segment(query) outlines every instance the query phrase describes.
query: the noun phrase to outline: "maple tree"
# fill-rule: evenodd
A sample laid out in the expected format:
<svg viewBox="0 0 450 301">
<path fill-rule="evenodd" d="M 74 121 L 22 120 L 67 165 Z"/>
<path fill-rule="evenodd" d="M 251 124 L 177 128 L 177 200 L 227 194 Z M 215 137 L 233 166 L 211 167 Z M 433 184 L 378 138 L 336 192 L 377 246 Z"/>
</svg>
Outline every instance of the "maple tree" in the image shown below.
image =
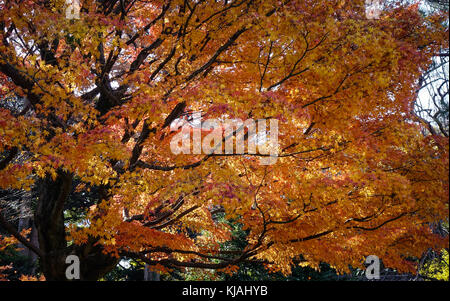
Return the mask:
<svg viewBox="0 0 450 301">
<path fill-rule="evenodd" d="M 270 270 L 289 273 L 291 265 L 300 254 L 306 264 L 314 268 L 324 261 L 340 272 L 348 271 L 348 266 L 362 267 L 366 255 L 378 255 L 385 265 L 406 272 L 415 268 L 407 258 L 419 257 L 427 247 L 440 249 L 449 242 L 433 234 L 428 223 L 448 218 L 448 137 L 421 132 L 427 126 L 412 113 L 419 77 L 442 47 L 448 49 L 447 30 L 442 24 L 448 17 L 442 14 L 423 17 L 415 4 L 387 3 L 378 19 L 366 18 L 364 1 L 296 0 L 112 0 L 80 1 L 79 18 L 68 18 L 64 0 L 0 0 L 0 137 L 0 188 L 14 190 L 38 189 L 34 217 L 40 245 L 34 245 L 12 227 L 0 212 L 1 226 L 39 256 L 40 266 L 47 280 L 65 280 L 66 257 L 72 253 L 80 257 L 81 280 L 96 280 L 112 269 L 124 257 L 140 260 L 163 272 L 173 268 L 194 267 L 233 272 L 239 262 L 260 261 Z M 260 165 L 259 158 L 265 154 L 172 154 L 170 147 L 170 122 L 190 112 L 203 112 L 205 118 L 275 119 L 279 121 L 277 160 L 273 165 Z M 215 217 L 220 212 L 239 223 L 248 234 L 244 250 L 223 249 L 223 243 L 232 239 L 229 226 Z M 78 199 L 79 220 L 68 221 L 64 213 L 69 202 Z"/>
</svg>

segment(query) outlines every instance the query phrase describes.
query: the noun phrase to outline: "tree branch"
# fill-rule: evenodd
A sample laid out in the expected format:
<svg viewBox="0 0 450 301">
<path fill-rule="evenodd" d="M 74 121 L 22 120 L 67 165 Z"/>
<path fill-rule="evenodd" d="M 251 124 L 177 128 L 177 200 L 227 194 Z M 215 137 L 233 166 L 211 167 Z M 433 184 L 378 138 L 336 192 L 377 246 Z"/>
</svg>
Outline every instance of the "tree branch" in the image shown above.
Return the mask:
<svg viewBox="0 0 450 301">
<path fill-rule="evenodd" d="M 2 215 L 0 210 L 0 224 L 6 231 L 12 235 L 18 240 L 25 246 L 31 250 L 40 257 L 43 257 L 44 255 L 41 250 L 30 242 L 24 237 L 4 218 L 3 213 Z"/>
</svg>

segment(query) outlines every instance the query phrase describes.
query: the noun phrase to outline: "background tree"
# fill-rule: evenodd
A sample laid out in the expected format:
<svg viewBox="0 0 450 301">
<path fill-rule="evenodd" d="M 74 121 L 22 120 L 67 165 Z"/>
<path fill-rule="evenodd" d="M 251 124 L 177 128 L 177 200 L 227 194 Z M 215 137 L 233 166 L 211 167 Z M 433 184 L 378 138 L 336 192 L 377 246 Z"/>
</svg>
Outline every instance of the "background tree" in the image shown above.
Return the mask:
<svg viewBox="0 0 450 301">
<path fill-rule="evenodd" d="M 449 131 L 449 53 L 448 42 L 432 59 L 431 63 L 423 73 L 419 80 L 418 96 L 415 105 L 415 112 L 419 117 L 427 126 L 428 131 L 448 137 Z M 448 1 L 424 1 L 422 10 L 424 15 L 427 16 L 437 12 L 448 13 L 449 9 L 449 5 Z M 448 28 L 448 21 L 442 24 Z"/>
<path fill-rule="evenodd" d="M 364 1 L 194 1 L 184 0 L 152 1 L 114 0 L 82 1 L 79 19 L 67 18 L 65 0 L 0 1 L 0 61 L 1 99 L 25 99 L 20 110 L 0 108 L 0 189 L 29 190 L 36 187 L 34 219 L 38 235 L 38 246 L 17 232 L 1 209 L 1 226 L 39 256 L 39 267 L 47 280 L 65 280 L 65 258 L 72 253 L 80 257 L 82 279 L 100 279 L 124 257 L 148 264 L 162 272 L 177 268 L 208 268 L 225 272 L 236 271 L 237 264 L 251 260 L 265 263 L 269 270 L 289 274 L 294 259 L 300 257 L 313 268 L 326 261 L 336 271 L 348 271 L 348 266 L 361 267 L 366 255 L 378 255 L 387 266 L 403 271 L 416 270 L 406 258 L 418 257 L 429 248 L 439 249 L 448 242 L 432 232 L 428 224 L 445 219 L 448 211 L 448 137 L 434 133 L 422 135 L 425 124 L 412 114 L 420 77 L 447 42 L 447 15 L 439 13 L 425 17 L 419 13 L 418 6 L 405 3 L 386 4 L 379 19 L 366 19 Z M 279 145 L 264 145 L 279 153 L 276 165 L 260 165 L 265 153 L 211 154 L 172 154 L 170 122 L 193 111 L 202 112 L 205 118 L 275 119 L 279 120 Z M 248 232 L 243 250 L 224 249 L 220 246 L 233 238 L 229 226 L 215 217 L 218 209 Z"/>
</svg>

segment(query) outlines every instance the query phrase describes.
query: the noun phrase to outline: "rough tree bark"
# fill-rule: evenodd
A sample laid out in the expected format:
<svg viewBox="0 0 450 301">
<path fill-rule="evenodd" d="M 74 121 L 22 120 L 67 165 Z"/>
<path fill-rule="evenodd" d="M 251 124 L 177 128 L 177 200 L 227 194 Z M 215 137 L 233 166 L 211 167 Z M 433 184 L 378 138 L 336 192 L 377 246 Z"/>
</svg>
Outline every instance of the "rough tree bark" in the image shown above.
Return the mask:
<svg viewBox="0 0 450 301">
<path fill-rule="evenodd" d="M 42 270 L 46 279 L 62 281 L 67 280 L 65 272 L 68 265 L 65 263 L 66 257 L 73 254 L 78 256 L 80 260 L 80 280 L 97 280 L 116 266 L 118 259 L 103 253 L 102 249 L 99 245 L 95 245 L 96 239 L 89 240 L 85 245 L 77 246 L 69 246 L 67 245 L 64 221 L 64 204 L 68 197 L 72 188 L 72 175 L 60 170 L 54 180 L 49 176 L 39 181 L 38 186 L 39 191 L 37 207 L 34 215 L 38 235 L 39 247 L 43 254 L 40 260 Z"/>
</svg>

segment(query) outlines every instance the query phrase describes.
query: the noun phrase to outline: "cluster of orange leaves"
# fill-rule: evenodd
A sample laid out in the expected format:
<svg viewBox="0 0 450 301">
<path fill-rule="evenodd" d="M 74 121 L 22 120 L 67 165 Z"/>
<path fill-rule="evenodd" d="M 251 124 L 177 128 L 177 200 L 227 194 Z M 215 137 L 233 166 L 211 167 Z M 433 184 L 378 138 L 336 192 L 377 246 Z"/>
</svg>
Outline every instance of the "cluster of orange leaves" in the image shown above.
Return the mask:
<svg viewBox="0 0 450 301">
<path fill-rule="evenodd" d="M 139 252 L 154 248 L 182 249 L 193 252 L 217 253 L 221 243 L 231 239 L 229 228 L 211 215 L 212 208 L 221 207 L 228 218 L 240 222 L 249 233 L 247 252 L 256 251 L 251 257 L 269 262 L 271 269 L 289 273 L 292 259 L 300 254 L 314 268 L 324 260 L 340 271 L 347 271 L 349 265 L 361 267 L 365 256 L 374 254 L 401 271 L 413 270 L 404 258 L 417 256 L 429 246 L 438 248 L 447 242 L 432 234 L 426 224 L 448 217 L 448 138 L 421 134 L 422 126 L 414 121 L 411 112 L 418 77 L 428 66 L 433 55 L 445 45 L 447 30 L 441 26 L 444 16 L 421 17 L 417 6 L 398 6 L 386 11 L 379 20 L 366 20 L 359 1 L 242 1 L 242 6 L 216 1 L 199 2 L 193 9 L 184 6 L 186 1 L 174 0 L 164 17 L 157 19 L 165 6 L 165 1 L 139 2 L 123 21 L 118 14 L 100 18 L 95 1 L 84 3 L 88 12 L 78 20 L 67 20 L 61 12 L 63 1 L 58 0 L 53 10 L 43 8 L 32 1 L 25 1 L 29 6 L 14 1 L 0 17 L 7 25 L 14 23 L 29 40 L 61 39 L 55 55 L 60 65 L 46 64 L 38 54 L 23 55 L 0 43 L 0 51 L 8 54 L 8 62 L 37 81 L 31 92 L 0 79 L 1 95 L 36 93 L 40 97 L 34 115 L 15 117 L 5 109 L 0 109 L 0 152 L 16 146 L 32 155 L 23 162 L 10 165 L 0 172 L 0 188 L 28 189 L 34 184 L 31 175 L 56 178 L 59 169 L 71 173 L 87 186 L 107 187 L 108 195 L 88 211 L 82 224 L 67 225 L 68 240 L 81 244 L 96 236 L 107 252 L 118 256 L 122 251 Z M 279 156 L 276 164 L 262 167 L 257 156 L 206 156 L 202 154 L 174 155 L 170 149 L 170 130 L 161 128 L 170 112 L 181 102 L 187 102 L 187 110 L 207 113 L 208 118 L 275 118 L 279 120 Z M 100 58 L 106 54 L 117 58 L 113 70 L 117 86 L 126 86 L 128 95 L 120 105 L 114 105 L 103 115 L 95 108 L 95 99 L 88 102 L 78 95 L 99 83 L 93 69 L 105 66 Z M 184 200 L 178 212 L 189 212 L 167 224 L 144 225 L 155 221 L 151 214 L 160 205 L 180 197 Z M 168 254 L 155 252 L 148 257 L 156 261 L 171 257 L 181 261 L 200 259 L 194 254 Z M 156 45 L 150 58 L 134 71 L 133 64 L 149 45 Z M 155 18 L 155 24 L 131 44 L 126 40 Z M 125 221 L 124 208 L 133 216 L 143 214 L 143 220 Z M 139 136 L 149 125 L 153 130 L 137 147 Z M 49 126 L 50 115 L 68 127 Z M 36 31 L 29 31 L 25 18 L 32 18 Z M 170 32 L 185 24 L 181 37 Z M 130 160 L 140 147 L 138 165 Z M 70 33 L 71 42 L 60 33 Z M 182 168 L 200 162 L 195 168 Z M 123 139 L 129 132 L 131 139 Z M 211 58 L 218 60 L 208 65 Z"/>
</svg>

